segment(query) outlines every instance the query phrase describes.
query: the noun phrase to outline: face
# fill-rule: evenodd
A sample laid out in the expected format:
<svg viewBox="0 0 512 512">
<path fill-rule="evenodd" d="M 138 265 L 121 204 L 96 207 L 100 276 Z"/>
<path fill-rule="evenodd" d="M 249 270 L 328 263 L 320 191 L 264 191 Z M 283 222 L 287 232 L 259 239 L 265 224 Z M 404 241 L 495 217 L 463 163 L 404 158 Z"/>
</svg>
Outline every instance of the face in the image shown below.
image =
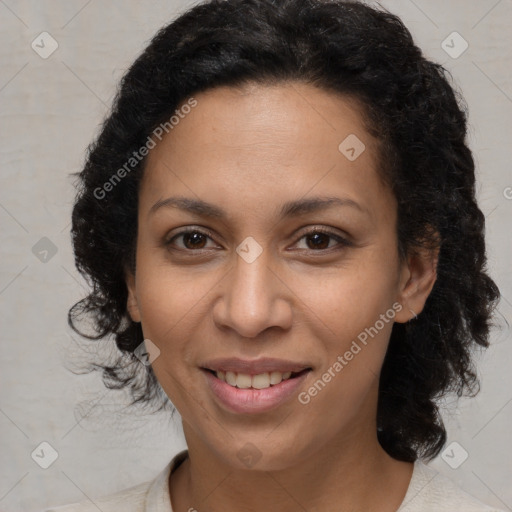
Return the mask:
<svg viewBox="0 0 512 512">
<path fill-rule="evenodd" d="M 398 259 L 396 228 L 396 199 L 378 177 L 379 156 L 377 142 L 365 130 L 357 103 L 305 84 L 297 83 L 274 86 L 250 85 L 241 90 L 227 87 L 213 89 L 195 96 L 197 103 L 149 153 L 140 190 L 135 276 L 128 273 L 128 309 L 133 320 L 141 322 L 144 335 L 160 351 L 152 365 L 159 382 L 182 417 L 187 443 L 217 456 L 233 467 L 245 467 L 240 455 L 249 450 L 259 459 L 258 468 L 277 469 L 291 466 L 333 443 L 350 443 L 363 432 L 375 431 L 378 378 L 394 321 L 404 322 L 420 312 L 433 283 L 432 265 L 411 259 L 402 263 Z"/>
</svg>

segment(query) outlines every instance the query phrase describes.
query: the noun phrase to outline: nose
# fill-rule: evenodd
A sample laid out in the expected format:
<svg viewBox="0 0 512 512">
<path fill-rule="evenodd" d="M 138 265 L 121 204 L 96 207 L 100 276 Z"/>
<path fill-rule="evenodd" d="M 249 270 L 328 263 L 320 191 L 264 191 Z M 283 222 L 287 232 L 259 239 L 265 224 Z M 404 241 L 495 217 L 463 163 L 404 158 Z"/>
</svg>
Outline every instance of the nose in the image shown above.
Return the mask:
<svg viewBox="0 0 512 512">
<path fill-rule="evenodd" d="M 280 276 L 279 272 L 270 268 L 268 259 L 264 251 L 256 260 L 249 263 L 237 255 L 235 265 L 219 286 L 221 286 L 221 295 L 215 303 L 213 314 L 216 325 L 220 328 L 229 328 L 237 332 L 240 337 L 253 338 L 271 327 L 278 327 L 285 330 L 291 326 L 292 320 L 292 314 L 293 292 L 286 286 L 284 276 Z"/>
</svg>

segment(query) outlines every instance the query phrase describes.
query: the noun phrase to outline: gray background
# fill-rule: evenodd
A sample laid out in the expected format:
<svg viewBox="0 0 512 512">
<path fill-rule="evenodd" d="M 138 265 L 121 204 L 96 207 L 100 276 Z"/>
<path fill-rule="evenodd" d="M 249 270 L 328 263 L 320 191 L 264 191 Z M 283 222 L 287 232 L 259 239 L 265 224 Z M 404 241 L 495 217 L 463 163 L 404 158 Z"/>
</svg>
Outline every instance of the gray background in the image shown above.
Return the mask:
<svg viewBox="0 0 512 512">
<path fill-rule="evenodd" d="M 0 0 L 0 72 L 1 132 L 0 211 L 2 254 L 0 273 L 0 296 L 2 345 L 0 399 L 1 455 L 0 484 L 0 510 L 28 511 L 105 494 L 151 479 L 185 445 L 179 421 L 169 424 L 164 415 L 145 416 L 120 408 L 126 398 L 120 393 L 106 393 L 97 374 L 76 376 L 67 369 L 69 358 L 77 355 L 76 337 L 67 326 L 67 308 L 85 294 L 85 285 L 74 267 L 69 235 L 70 215 L 74 191 L 69 173 L 81 169 L 85 150 L 107 112 L 120 77 L 159 27 L 193 4 L 185 1 L 18 1 Z M 512 176 L 510 171 L 512 131 L 511 34 L 512 0 L 453 1 L 397 0 L 380 2 L 401 17 L 427 56 L 445 65 L 464 94 L 470 109 L 470 142 L 477 164 L 479 201 L 486 218 L 490 272 L 503 293 L 498 322 L 504 327 L 493 334 L 492 347 L 478 357 L 482 391 L 474 400 L 448 398 L 442 411 L 448 430 L 448 443 L 457 442 L 444 456 L 454 465 L 467 452 L 469 458 L 453 470 L 441 456 L 430 465 L 487 503 L 512 511 L 511 464 L 512 390 L 510 372 L 512 361 L 511 338 L 505 319 L 512 321 L 512 302 L 510 224 L 512 208 Z M 467 50 L 456 58 L 449 56 L 440 45 L 455 30 L 470 44 Z M 58 49 L 44 60 L 30 45 L 45 30 L 58 42 Z M 38 446 L 46 440 L 59 457 L 45 470 L 34 461 L 49 457 L 51 449 Z M 462 48 L 459 41 L 448 39 L 454 53 Z M 52 47 L 46 38 L 45 51 Z"/>
</svg>

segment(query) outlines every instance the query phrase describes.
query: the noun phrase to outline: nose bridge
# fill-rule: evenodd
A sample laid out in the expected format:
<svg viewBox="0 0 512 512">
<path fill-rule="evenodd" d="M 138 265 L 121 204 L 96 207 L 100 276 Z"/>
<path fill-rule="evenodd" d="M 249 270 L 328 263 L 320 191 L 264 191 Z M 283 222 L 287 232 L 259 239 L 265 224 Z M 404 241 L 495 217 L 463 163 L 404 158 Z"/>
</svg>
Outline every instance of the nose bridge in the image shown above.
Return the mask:
<svg viewBox="0 0 512 512">
<path fill-rule="evenodd" d="M 255 310 L 260 308 L 269 300 L 271 293 L 271 284 L 268 279 L 270 271 L 268 267 L 268 258 L 262 255 L 250 263 L 239 256 L 234 269 L 234 277 L 230 293 L 234 303 L 242 304 L 245 303 L 244 307 L 248 306 Z M 258 302 L 258 298 L 263 299 Z"/>
<path fill-rule="evenodd" d="M 247 245 L 241 244 L 237 249 L 236 263 L 227 279 L 220 305 L 215 319 L 220 325 L 228 326 L 237 331 L 239 335 L 246 337 L 254 337 L 271 326 L 279 326 L 285 328 L 291 318 L 290 306 L 283 294 L 283 287 L 279 285 L 279 281 L 271 269 L 270 251 L 257 248 L 252 241 L 248 241 Z"/>
</svg>

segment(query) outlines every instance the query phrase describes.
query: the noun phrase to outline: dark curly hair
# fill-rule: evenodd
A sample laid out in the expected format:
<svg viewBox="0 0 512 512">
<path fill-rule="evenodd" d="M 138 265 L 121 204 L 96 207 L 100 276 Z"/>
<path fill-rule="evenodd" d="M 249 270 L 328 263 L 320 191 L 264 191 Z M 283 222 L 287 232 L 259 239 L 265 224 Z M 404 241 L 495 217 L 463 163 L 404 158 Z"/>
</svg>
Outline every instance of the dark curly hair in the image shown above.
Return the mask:
<svg viewBox="0 0 512 512">
<path fill-rule="evenodd" d="M 493 309 L 500 295 L 497 286 L 486 273 L 484 217 L 475 200 L 474 159 L 466 143 L 467 117 L 464 101 L 452 86 L 443 67 L 426 59 L 401 20 L 382 8 L 372 8 L 360 2 L 327 0 L 212 0 L 195 6 L 159 31 L 123 77 L 111 111 L 95 141 L 89 147 L 83 171 L 76 173 L 78 191 L 72 215 L 72 237 L 76 266 L 93 290 L 70 309 L 68 319 L 72 329 L 92 341 L 112 335 L 119 350 L 110 365 L 104 360 L 90 364 L 88 370 L 101 369 L 106 388 L 129 388 L 132 405 L 161 403 L 161 408 L 170 407 L 150 366 L 141 365 L 132 352 L 144 341 L 141 325 L 132 321 L 127 314 L 126 268 L 135 271 L 138 191 L 146 159 L 142 159 L 105 193 L 105 184 L 135 153 L 159 125 L 193 94 L 222 85 L 237 87 L 248 83 L 275 84 L 297 81 L 357 100 L 362 106 L 367 130 L 380 140 L 380 175 L 391 188 L 398 202 L 397 238 L 401 260 L 417 248 L 439 246 L 437 280 L 420 315 L 406 324 L 395 323 L 381 373 L 377 416 L 378 438 L 383 448 L 395 459 L 411 462 L 419 458 L 431 459 L 439 453 L 447 438 L 436 400 L 450 392 L 476 394 L 479 386 L 472 358 L 473 348 L 487 347 Z M 79 326 L 82 318 L 92 319 L 93 333 Z"/>
</svg>

